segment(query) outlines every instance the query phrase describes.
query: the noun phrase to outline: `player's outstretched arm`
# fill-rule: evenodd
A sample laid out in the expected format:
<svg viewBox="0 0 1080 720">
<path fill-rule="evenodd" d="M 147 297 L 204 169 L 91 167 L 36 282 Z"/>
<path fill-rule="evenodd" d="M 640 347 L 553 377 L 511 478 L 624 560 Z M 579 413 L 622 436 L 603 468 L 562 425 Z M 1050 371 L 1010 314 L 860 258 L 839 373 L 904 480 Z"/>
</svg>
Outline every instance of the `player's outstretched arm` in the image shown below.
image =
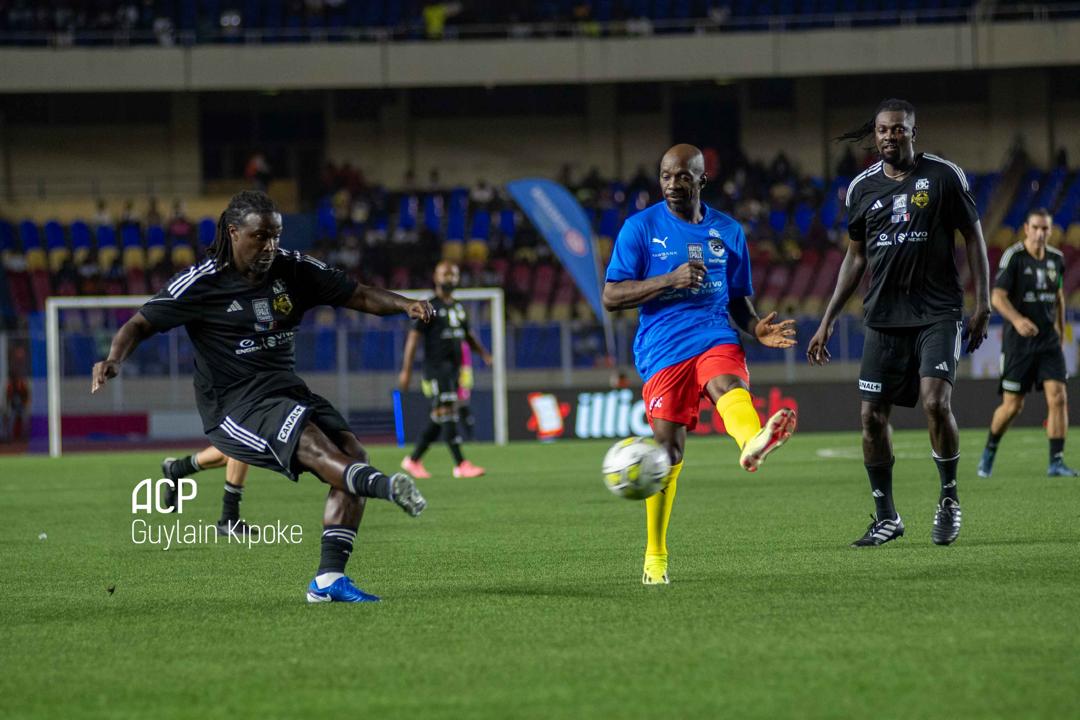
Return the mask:
<svg viewBox="0 0 1080 720">
<path fill-rule="evenodd" d="M 976 221 L 973 225 L 959 229 L 964 238 L 968 264 L 974 280 L 975 306 L 967 330 L 969 334 L 967 352 L 971 353 L 980 346 L 987 335 L 990 313 L 989 272 L 987 253 L 980 222 Z"/>
<path fill-rule="evenodd" d="M 790 319 L 775 323 L 778 314 L 774 311 L 764 318 L 759 317 L 749 297 L 733 298 L 730 303 L 730 314 L 736 325 L 744 332 L 755 338 L 758 342 L 767 347 L 782 349 L 792 347 L 797 344 L 795 339 L 796 331 L 795 321 Z"/>
<path fill-rule="evenodd" d="M 109 354 L 105 360 L 97 362 L 93 367 L 91 393 L 96 393 L 108 380 L 117 376 L 121 365 L 140 343 L 151 336 L 156 332 L 148 320 L 139 312 L 126 322 L 117 332 L 112 341 Z"/>
<path fill-rule="evenodd" d="M 467 333 L 466 340 L 472 350 L 478 354 L 487 366 L 493 365 L 493 359 L 490 353 L 484 346 L 473 330 L 469 329 Z"/>
<path fill-rule="evenodd" d="M 867 262 L 865 251 L 865 243 L 850 239 L 848 245 L 847 251 L 839 272 L 836 285 L 818 329 L 811 339 L 807 349 L 807 357 L 810 365 L 825 365 L 831 358 L 826 346 L 832 334 L 837 316 L 856 290 L 865 270 Z"/>
<path fill-rule="evenodd" d="M 701 287 L 705 274 L 704 264 L 697 262 L 689 262 L 681 265 L 671 272 L 641 280 L 625 280 L 617 282 L 605 282 L 602 294 L 602 301 L 606 310 L 610 312 L 637 307 L 661 295 L 669 289 L 697 289 Z"/>
<path fill-rule="evenodd" d="M 358 284 L 352 295 L 344 305 L 348 308 L 375 315 L 389 315 L 399 313 L 405 313 L 412 319 L 421 320 L 427 323 L 433 317 L 434 311 L 430 303 L 425 300 L 414 301 L 393 292 L 374 287 Z"/>
</svg>

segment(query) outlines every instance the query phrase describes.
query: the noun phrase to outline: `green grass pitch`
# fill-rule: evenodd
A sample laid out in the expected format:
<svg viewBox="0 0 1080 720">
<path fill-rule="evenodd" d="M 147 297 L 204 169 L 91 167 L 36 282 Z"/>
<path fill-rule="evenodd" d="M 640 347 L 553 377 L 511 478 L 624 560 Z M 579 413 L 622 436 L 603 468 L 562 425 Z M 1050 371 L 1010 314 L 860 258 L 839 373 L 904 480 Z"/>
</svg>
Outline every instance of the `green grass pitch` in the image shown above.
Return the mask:
<svg viewBox="0 0 1080 720">
<path fill-rule="evenodd" d="M 616 499 L 603 489 L 598 465 L 608 443 L 518 444 L 505 449 L 476 445 L 465 450 L 491 474 L 480 480 L 451 480 L 446 448 L 433 447 L 427 463 L 437 476 L 421 484 L 431 504 L 423 516 L 413 520 L 386 503 L 370 502 L 349 570 L 360 586 L 385 598 L 381 605 L 306 605 L 303 592 L 317 565 L 323 486 L 309 474 L 297 485 L 266 471 L 253 471 L 242 510 L 253 523 L 302 523 L 301 545 L 187 546 L 167 551 L 131 543 L 130 493 L 137 480 L 158 473 L 159 454 L 139 453 L 0 459 L 0 716 L 45 718 L 306 717 L 415 718 L 846 718 L 879 714 L 915 718 L 1060 718 L 1080 715 L 1080 481 L 1045 478 L 1046 442 L 1039 432 L 1017 430 L 1006 436 L 992 480 L 973 474 L 984 432 L 964 431 L 960 489 L 965 525 L 956 546 L 940 549 L 929 540 L 938 483 L 924 433 L 897 433 L 896 495 L 909 535 L 881 549 L 853 550 L 847 545 L 864 531 L 872 505 L 854 434 L 800 434 L 753 476 L 739 470 L 730 439 L 691 439 L 670 533 L 672 586 L 648 589 L 640 584 L 644 526 L 642 504 Z M 219 511 L 223 473 L 201 474 L 200 494 L 181 518 L 212 523 Z M 374 463 L 395 468 L 400 450 L 372 448 Z"/>
</svg>

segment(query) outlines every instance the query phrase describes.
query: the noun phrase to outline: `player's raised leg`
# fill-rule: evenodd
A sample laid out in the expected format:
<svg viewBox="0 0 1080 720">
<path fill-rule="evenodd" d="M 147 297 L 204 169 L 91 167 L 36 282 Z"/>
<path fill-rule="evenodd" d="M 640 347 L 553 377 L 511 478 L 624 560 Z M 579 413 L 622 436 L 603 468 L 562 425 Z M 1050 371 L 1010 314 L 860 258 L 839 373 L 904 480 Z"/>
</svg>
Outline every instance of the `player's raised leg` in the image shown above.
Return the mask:
<svg viewBox="0 0 1080 720">
<path fill-rule="evenodd" d="M 1024 395 L 1002 390 L 1002 403 L 995 410 L 992 416 L 988 437 L 977 468 L 977 473 L 980 477 L 987 478 L 992 476 L 993 465 L 1000 442 L 1013 420 L 1022 412 L 1024 405 Z"/>
<path fill-rule="evenodd" d="M 938 545 L 948 545 L 955 541 L 959 534 L 961 525 L 961 512 L 957 489 L 957 471 L 959 460 L 959 432 L 951 408 L 951 383 L 941 378 L 933 377 L 923 377 L 920 382 L 922 403 L 927 420 L 934 461 L 938 471 L 941 489 L 932 531 L 932 541 Z"/>
<path fill-rule="evenodd" d="M 778 411 L 763 426 L 748 389 L 748 375 L 742 350 L 737 345 L 716 347 L 707 354 L 701 364 L 721 374 L 713 375 L 704 385 L 705 393 L 715 405 L 717 412 L 723 420 L 726 432 L 735 440 L 740 449 L 740 466 L 750 472 L 755 472 L 769 454 L 783 445 L 791 436 L 795 429 L 796 419 L 794 411 L 785 408 Z M 717 355 L 718 350 L 726 351 L 726 355 Z"/>
<path fill-rule="evenodd" d="M 1080 473 L 1065 464 L 1063 456 L 1068 424 L 1068 417 L 1067 394 L 1065 383 L 1057 380 L 1046 380 L 1043 387 L 1048 408 L 1047 427 L 1050 454 L 1047 475 L 1053 477 L 1078 477 Z"/>
<path fill-rule="evenodd" d="M 904 525 L 894 506 L 892 487 L 894 459 L 891 439 L 892 431 L 890 423 L 891 405 L 863 399 L 861 406 L 862 446 L 865 466 L 875 504 L 875 514 L 864 535 L 853 543 L 852 547 L 875 547 L 900 537 L 904 534 Z"/>
</svg>

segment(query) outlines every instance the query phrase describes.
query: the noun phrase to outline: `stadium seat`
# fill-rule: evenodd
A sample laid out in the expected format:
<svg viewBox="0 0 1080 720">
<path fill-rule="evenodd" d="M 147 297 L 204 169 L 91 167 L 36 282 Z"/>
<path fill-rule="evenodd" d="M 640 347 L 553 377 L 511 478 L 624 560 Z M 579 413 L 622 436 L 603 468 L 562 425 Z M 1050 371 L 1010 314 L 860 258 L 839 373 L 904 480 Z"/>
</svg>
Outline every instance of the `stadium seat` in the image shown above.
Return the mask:
<svg viewBox="0 0 1080 720">
<path fill-rule="evenodd" d="M 125 272 L 134 268 L 141 270 L 146 268 L 146 254 L 142 242 L 140 230 L 137 226 L 128 224 L 121 228 L 121 238 L 123 265 Z"/>
<path fill-rule="evenodd" d="M 76 221 L 70 226 L 72 247 L 72 257 L 73 263 L 78 267 L 86 263 L 92 251 L 92 236 L 88 225 L 82 221 Z"/>
<path fill-rule="evenodd" d="M 216 237 L 217 228 L 214 220 L 210 218 L 204 218 L 197 224 L 197 234 L 200 250 L 203 252 L 212 245 Z"/>
<path fill-rule="evenodd" d="M 38 227 L 33 221 L 25 220 L 19 224 L 19 233 L 22 243 L 23 256 L 29 271 L 42 270 L 47 269 L 47 260 L 45 251 L 42 245 Z"/>
<path fill-rule="evenodd" d="M 151 268 L 155 267 L 165 260 L 166 256 L 166 242 L 164 229 L 160 226 L 156 225 L 152 225 L 147 228 L 147 246 L 146 259 L 147 267 Z"/>
<path fill-rule="evenodd" d="M 444 209 L 444 203 L 442 195 L 437 193 L 429 193 L 424 196 L 423 201 L 423 218 L 424 228 L 428 231 L 437 235 L 441 234 L 443 221 Z"/>
<path fill-rule="evenodd" d="M 45 224 L 46 247 L 48 258 L 48 266 L 51 272 L 55 274 L 71 256 L 71 251 L 67 243 L 62 225 L 56 221 L 50 221 Z"/>
<path fill-rule="evenodd" d="M 547 263 L 537 266 L 529 302 L 526 311 L 526 320 L 530 322 L 543 322 L 548 320 L 548 305 L 554 288 L 555 272 L 554 268 Z"/>
<path fill-rule="evenodd" d="M 1080 221 L 1072 223 L 1066 230 L 1065 239 L 1065 243 L 1069 246 L 1075 248 L 1080 248 Z"/>
<path fill-rule="evenodd" d="M 96 235 L 97 237 L 97 258 L 99 267 L 103 273 L 108 272 L 116 260 L 119 256 L 119 249 L 114 229 L 106 224 L 98 227 Z"/>
</svg>

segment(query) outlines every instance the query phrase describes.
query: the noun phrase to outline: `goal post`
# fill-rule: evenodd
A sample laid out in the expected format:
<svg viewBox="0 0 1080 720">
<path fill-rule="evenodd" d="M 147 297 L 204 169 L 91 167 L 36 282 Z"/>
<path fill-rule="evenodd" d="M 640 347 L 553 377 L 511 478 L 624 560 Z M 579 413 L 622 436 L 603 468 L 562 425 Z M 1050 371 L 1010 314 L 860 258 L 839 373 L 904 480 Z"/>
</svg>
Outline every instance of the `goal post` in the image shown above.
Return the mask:
<svg viewBox="0 0 1080 720">
<path fill-rule="evenodd" d="M 60 457 L 63 449 L 62 424 L 62 396 L 63 380 L 61 330 L 61 312 L 65 310 L 96 310 L 137 309 L 147 302 L 151 296 L 116 296 L 48 297 L 45 304 L 45 342 L 47 373 L 47 403 L 49 456 Z M 470 302 L 489 302 L 490 306 L 492 369 L 492 398 L 493 440 L 498 445 L 505 445 L 508 441 L 505 304 L 502 288 L 466 288 L 455 291 L 455 299 Z M 432 289 L 393 291 L 411 299 L 428 299 L 433 293 Z M 338 348 L 338 358 L 342 356 L 342 348 Z M 89 376 L 85 391 L 89 392 Z M 345 413 L 349 408 L 339 408 Z"/>
</svg>

